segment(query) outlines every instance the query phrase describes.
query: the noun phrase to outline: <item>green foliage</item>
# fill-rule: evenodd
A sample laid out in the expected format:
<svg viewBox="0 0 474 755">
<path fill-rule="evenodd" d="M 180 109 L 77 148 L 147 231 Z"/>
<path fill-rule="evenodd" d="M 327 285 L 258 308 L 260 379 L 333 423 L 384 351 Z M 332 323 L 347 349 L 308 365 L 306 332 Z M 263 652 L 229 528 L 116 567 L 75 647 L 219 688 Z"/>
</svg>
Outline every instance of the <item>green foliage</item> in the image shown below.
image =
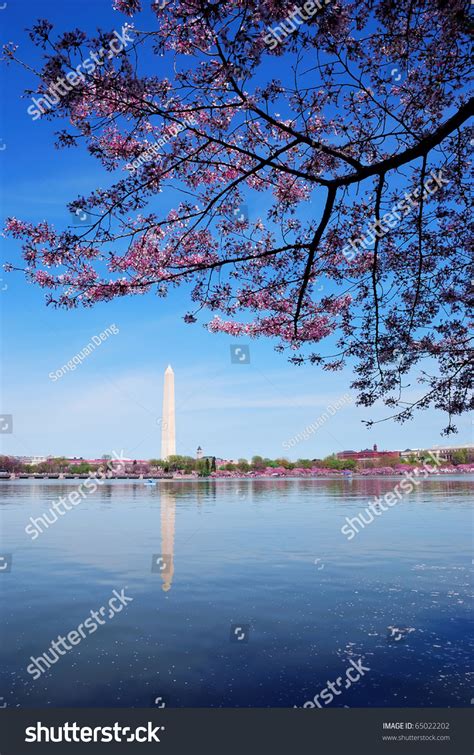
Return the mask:
<svg viewBox="0 0 474 755">
<path fill-rule="evenodd" d="M 196 469 L 200 477 L 206 477 L 210 476 L 211 466 L 209 458 L 206 458 L 195 461 Z"/>
<path fill-rule="evenodd" d="M 52 460 L 54 464 L 53 465 L 57 470 L 61 472 L 68 468 L 69 464 L 68 460 L 64 457 L 58 457 Z"/>
<path fill-rule="evenodd" d="M 67 472 L 73 474 L 88 474 L 92 471 L 96 471 L 97 467 L 89 464 L 85 462 L 77 465 L 71 465 L 67 468 Z M 105 471 L 105 464 L 104 469 Z M 38 465 L 41 466 L 43 465 Z"/>
<path fill-rule="evenodd" d="M 164 462 L 163 462 L 170 471 L 175 471 L 179 470 L 184 472 L 189 473 L 196 470 L 198 462 L 191 456 L 172 455 Z"/>
<path fill-rule="evenodd" d="M 275 462 L 270 466 L 278 467 L 282 467 L 286 469 L 290 469 L 294 468 L 295 464 L 289 461 L 288 459 L 280 457 L 275 460 Z"/>
<path fill-rule="evenodd" d="M 151 467 L 162 468 L 165 466 L 165 461 L 164 461 L 160 459 L 152 459 L 148 462 Z"/>
<path fill-rule="evenodd" d="M 452 452 L 451 460 L 454 465 L 463 464 L 467 464 L 469 460 L 468 457 L 467 449 L 459 449 L 459 450 Z"/>
<path fill-rule="evenodd" d="M 310 469 L 312 468 L 313 464 L 312 460 L 308 459 L 298 459 L 295 466 L 299 468 Z"/>
<path fill-rule="evenodd" d="M 250 471 L 251 467 L 247 460 L 242 458 L 241 457 L 238 461 L 237 467 L 240 472 L 244 473 Z"/>
<path fill-rule="evenodd" d="M 356 461 L 352 459 L 338 459 L 334 454 L 323 459 L 322 464 L 323 467 L 336 470 L 352 470 L 356 469 Z"/>
</svg>

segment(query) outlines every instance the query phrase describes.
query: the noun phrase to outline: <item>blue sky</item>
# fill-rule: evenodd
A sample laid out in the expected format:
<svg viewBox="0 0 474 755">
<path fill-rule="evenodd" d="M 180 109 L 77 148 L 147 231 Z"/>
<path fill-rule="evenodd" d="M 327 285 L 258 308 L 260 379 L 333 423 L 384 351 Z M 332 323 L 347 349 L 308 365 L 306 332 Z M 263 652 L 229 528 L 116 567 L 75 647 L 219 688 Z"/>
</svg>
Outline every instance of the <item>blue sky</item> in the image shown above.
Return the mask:
<svg viewBox="0 0 474 755">
<path fill-rule="evenodd" d="M 380 448 L 407 448 L 445 442 L 438 433 L 446 421 L 441 413 L 429 409 L 404 426 L 390 421 L 366 430 L 361 420 L 387 416 L 383 407 L 370 410 L 349 405 L 339 411 L 314 434 L 287 453 L 283 444 L 320 416 L 328 405 L 350 390 L 351 370 L 331 375 L 310 367 L 297 368 L 287 363 L 287 356 L 275 353 L 271 341 L 250 341 L 250 364 L 231 364 L 229 347 L 237 341 L 225 335 L 211 335 L 200 325 L 185 325 L 181 318 L 188 308 L 185 290 L 176 291 L 164 300 L 150 295 L 119 300 L 87 310 L 59 311 L 45 308 L 44 291 L 27 284 L 21 274 L 0 273 L 3 369 L 0 411 L 13 415 L 14 433 L 1 436 L 1 452 L 21 455 L 48 454 L 95 456 L 122 449 L 133 458 L 159 457 L 161 400 L 164 368 L 171 362 L 176 376 L 178 453 L 193 454 L 199 443 L 205 452 L 228 458 L 248 457 L 256 453 L 269 456 L 320 457 L 345 448 L 363 448 L 376 442 Z M 29 101 L 21 98 L 24 88 L 34 85 L 31 76 L 16 66 L 2 67 L 3 93 L 0 126 L 1 214 L 2 220 L 11 215 L 34 222 L 47 219 L 60 228 L 71 222 L 66 203 L 111 179 L 83 148 L 58 151 L 53 147 L 53 131 L 59 128 L 60 122 L 33 121 L 26 111 Z M 42 2 L 40 11 L 24 0 L 9 0 L 0 14 L 1 42 L 20 42 L 19 57 L 30 58 L 34 51 L 23 29 L 40 16 L 52 20 L 58 30 L 80 27 L 92 33 L 98 25 L 116 30 L 128 19 L 112 10 L 109 2 Z M 62 367 L 97 334 L 114 323 L 119 329 L 76 369 L 54 382 L 47 375 Z M 2 238 L 2 262 L 20 260 L 18 243 Z M 460 432 L 451 443 L 471 442 L 471 421 L 466 416 L 457 423 Z"/>
</svg>

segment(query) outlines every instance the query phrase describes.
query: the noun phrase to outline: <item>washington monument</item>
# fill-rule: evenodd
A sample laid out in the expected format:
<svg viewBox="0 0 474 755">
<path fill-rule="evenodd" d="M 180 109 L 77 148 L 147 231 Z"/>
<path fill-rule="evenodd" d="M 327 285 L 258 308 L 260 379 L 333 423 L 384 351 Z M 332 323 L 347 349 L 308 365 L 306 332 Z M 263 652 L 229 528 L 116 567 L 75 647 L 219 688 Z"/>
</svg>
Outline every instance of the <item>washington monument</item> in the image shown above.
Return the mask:
<svg viewBox="0 0 474 755">
<path fill-rule="evenodd" d="M 169 364 L 165 371 L 164 376 L 163 409 L 162 412 L 162 429 L 161 452 L 161 458 L 166 459 L 173 455 L 176 455 L 175 415 L 174 372 Z"/>
</svg>

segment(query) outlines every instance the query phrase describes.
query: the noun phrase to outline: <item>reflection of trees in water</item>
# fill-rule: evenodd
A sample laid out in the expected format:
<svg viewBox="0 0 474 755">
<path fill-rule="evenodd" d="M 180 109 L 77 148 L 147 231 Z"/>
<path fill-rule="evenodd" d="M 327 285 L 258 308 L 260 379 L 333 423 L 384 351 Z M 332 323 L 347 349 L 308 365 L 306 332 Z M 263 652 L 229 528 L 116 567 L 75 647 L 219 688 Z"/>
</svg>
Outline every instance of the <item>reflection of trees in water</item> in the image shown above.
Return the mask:
<svg viewBox="0 0 474 755">
<path fill-rule="evenodd" d="M 110 504 L 112 503 L 112 499 L 116 494 L 117 491 L 114 490 L 114 486 L 110 483 L 104 482 L 102 485 L 98 484 L 97 487 L 101 499 L 101 503 L 105 503 Z M 87 492 L 87 498 L 89 495 Z M 87 487 L 85 490 L 87 491 Z"/>
<path fill-rule="evenodd" d="M 191 501 L 195 501 L 198 506 L 216 504 L 218 494 L 223 498 L 236 496 L 243 501 L 251 501 L 258 504 L 260 498 L 267 498 L 270 492 L 276 498 L 304 491 L 330 499 L 334 499 L 334 503 L 348 503 L 350 498 L 375 498 L 390 491 L 403 479 L 403 475 L 393 477 L 365 478 L 366 479 L 318 478 L 293 480 L 275 479 L 206 480 L 198 481 L 188 480 L 160 483 L 161 523 L 161 553 L 167 555 L 169 560 L 166 570 L 161 575 L 163 582 L 162 589 L 166 592 L 171 589 L 174 573 L 174 552 L 176 501 L 181 498 Z M 442 477 L 432 477 L 423 483 L 429 485 L 430 492 L 469 494 L 471 483 L 467 480 L 447 480 Z"/>
<path fill-rule="evenodd" d="M 212 500 L 213 504 L 216 500 L 217 494 L 217 487 L 214 481 L 206 480 L 196 483 L 196 487 L 198 500 L 198 504 L 202 504 L 205 499 L 207 501 Z"/>
<path fill-rule="evenodd" d="M 185 497 L 189 500 L 195 500 L 198 505 L 217 503 L 217 496 L 233 497 L 258 503 L 260 498 L 268 497 L 269 493 L 275 496 L 296 494 L 303 491 L 318 496 L 325 495 L 337 502 L 343 503 L 352 498 L 371 498 L 383 495 L 392 490 L 406 475 L 394 475 L 384 477 L 346 478 L 342 477 L 334 478 L 321 477 L 293 479 L 252 478 L 193 481 L 167 484 L 167 489 L 175 492 L 177 498 Z M 447 479 L 441 475 L 432 475 L 426 479 L 422 473 L 416 479 L 420 480 L 421 485 L 414 485 L 414 491 L 429 488 L 430 492 L 448 494 L 464 494 L 470 491 L 472 483 L 464 479 Z"/>
<path fill-rule="evenodd" d="M 197 480 L 188 479 L 184 480 L 177 479 L 172 482 L 164 481 L 160 481 L 160 491 L 165 491 L 172 492 L 176 500 L 179 500 L 180 498 L 195 502 L 199 505 L 215 501 L 218 493 L 216 481 L 207 479 Z"/>
</svg>

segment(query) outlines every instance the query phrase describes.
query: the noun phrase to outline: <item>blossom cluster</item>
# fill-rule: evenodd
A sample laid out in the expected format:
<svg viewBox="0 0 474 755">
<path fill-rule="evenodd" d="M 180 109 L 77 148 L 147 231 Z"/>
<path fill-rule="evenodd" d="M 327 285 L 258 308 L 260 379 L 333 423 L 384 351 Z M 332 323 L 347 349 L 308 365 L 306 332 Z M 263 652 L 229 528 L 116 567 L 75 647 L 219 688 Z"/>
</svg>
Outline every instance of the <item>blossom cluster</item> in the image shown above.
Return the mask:
<svg viewBox="0 0 474 755">
<path fill-rule="evenodd" d="M 42 92 L 41 96 L 32 98 L 33 104 L 26 109 L 35 121 L 59 103 L 61 98 L 71 91 L 75 87 L 84 83 L 87 78 L 86 74 L 90 76 L 98 66 L 103 66 L 105 56 L 109 60 L 124 50 L 129 42 L 134 41 L 130 34 L 130 27 L 124 24 L 120 33 L 114 30 L 113 37 L 108 43 L 109 51 L 102 47 L 97 51 L 90 51 L 89 56 L 80 62 L 73 70 L 68 72 L 63 76 L 58 76 L 54 82 L 50 83 L 46 91 Z"/>
</svg>

